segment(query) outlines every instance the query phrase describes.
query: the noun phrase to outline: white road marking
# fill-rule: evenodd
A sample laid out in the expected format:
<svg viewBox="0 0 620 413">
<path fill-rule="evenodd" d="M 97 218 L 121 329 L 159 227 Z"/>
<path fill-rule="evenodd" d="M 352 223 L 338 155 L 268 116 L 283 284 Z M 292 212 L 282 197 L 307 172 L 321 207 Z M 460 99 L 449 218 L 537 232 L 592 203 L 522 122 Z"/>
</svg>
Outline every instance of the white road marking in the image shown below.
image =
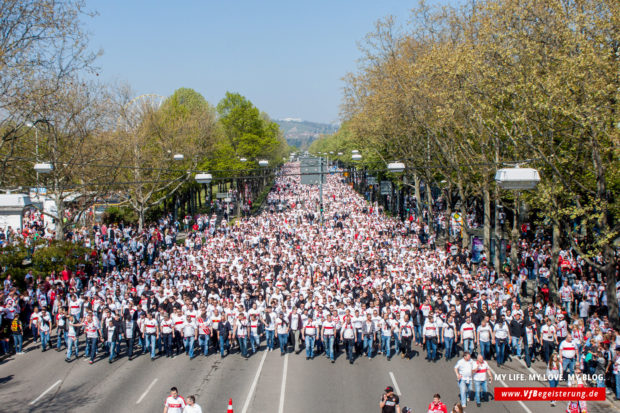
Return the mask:
<svg viewBox="0 0 620 413">
<path fill-rule="evenodd" d="M 140 403 L 146 397 L 148 393 L 156 383 L 158 380 L 159 379 L 155 378 L 136 402 L 136 405 Z"/>
<path fill-rule="evenodd" d="M 395 390 L 397 395 L 400 396 L 402 395 L 400 391 L 399 387 L 397 383 L 394 375 L 393 372 L 389 372 L 389 375 L 393 384 Z"/>
<path fill-rule="evenodd" d="M 259 366 L 252 383 L 248 394 L 246 398 L 246 400 L 242 409 L 242 413 L 247 413 L 248 408 L 257 384 L 265 359 L 267 355 L 267 351 L 264 351 Z"/>
<path fill-rule="evenodd" d="M 284 407 L 285 391 L 287 374 L 288 358 L 288 352 L 285 356 L 284 363 L 282 380 L 279 407 L 279 413 L 283 413 L 284 411 Z"/>
<path fill-rule="evenodd" d="M 522 401 L 518 401 L 519 405 L 527 412 L 525 413 L 532 413 L 532 412 Z M 497 377 L 497 376 L 494 370 L 489 366 L 489 369 L 493 375 L 493 377 Z M 510 387 L 502 380 L 500 379 L 496 381 L 499 381 L 505 387 Z"/>
<path fill-rule="evenodd" d="M 33 405 L 36 403 L 48 393 L 63 381 L 59 379 L 47 389 L 39 396 L 35 399 L 29 403 L 29 405 Z"/>
</svg>

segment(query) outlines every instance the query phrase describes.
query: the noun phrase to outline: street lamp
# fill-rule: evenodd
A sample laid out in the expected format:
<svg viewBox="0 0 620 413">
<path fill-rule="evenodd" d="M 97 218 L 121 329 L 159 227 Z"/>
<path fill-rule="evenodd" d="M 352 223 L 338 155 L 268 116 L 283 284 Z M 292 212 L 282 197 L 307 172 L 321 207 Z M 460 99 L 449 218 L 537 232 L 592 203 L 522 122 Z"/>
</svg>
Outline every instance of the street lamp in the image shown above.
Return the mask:
<svg viewBox="0 0 620 413">
<path fill-rule="evenodd" d="M 266 160 L 262 159 L 264 160 L 259 160 L 258 164 L 259 164 L 260 167 L 264 167 L 263 168 L 268 166 L 269 162 L 270 161 Z"/>
<path fill-rule="evenodd" d="M 173 160 L 176 161 L 180 161 L 184 160 L 184 155 L 180 153 L 178 153 L 173 155 Z"/>
<path fill-rule="evenodd" d="M 247 162 L 247 159 L 242 157 L 242 158 L 239 159 L 239 161 L 243 163 Z"/>
<path fill-rule="evenodd" d="M 503 189 L 514 190 L 529 190 L 534 189 L 540 180 L 540 176 L 537 170 L 532 168 L 520 168 L 517 166 L 514 168 L 505 168 L 497 170 L 495 177 L 498 186 Z"/>
<path fill-rule="evenodd" d="M 352 156 L 352 160 L 354 161 L 358 161 L 362 159 L 362 155 L 358 153 L 354 153 Z"/>
<path fill-rule="evenodd" d="M 195 176 L 195 178 L 196 182 L 200 184 L 210 184 L 212 180 L 212 175 L 208 173 L 200 173 Z"/>
<path fill-rule="evenodd" d="M 34 165 L 34 169 L 37 173 L 46 174 L 51 173 L 53 170 L 53 165 L 50 163 L 37 163 Z"/>
<path fill-rule="evenodd" d="M 405 164 L 401 162 L 391 162 L 393 163 L 389 163 L 387 166 L 388 171 L 394 173 L 400 173 L 404 171 L 405 169 Z"/>
</svg>

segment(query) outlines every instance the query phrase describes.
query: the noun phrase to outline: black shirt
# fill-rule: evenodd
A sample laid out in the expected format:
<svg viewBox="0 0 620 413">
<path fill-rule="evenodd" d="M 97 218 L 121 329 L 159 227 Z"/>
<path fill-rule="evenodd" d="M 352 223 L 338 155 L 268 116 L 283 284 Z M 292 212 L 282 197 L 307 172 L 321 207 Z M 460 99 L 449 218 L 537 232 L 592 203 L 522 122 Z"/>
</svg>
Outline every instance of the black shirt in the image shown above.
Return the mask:
<svg viewBox="0 0 620 413">
<path fill-rule="evenodd" d="M 399 403 L 399 397 L 393 393 L 391 395 L 387 396 L 387 400 L 383 408 L 382 409 L 382 413 L 395 413 L 396 411 L 396 407 Z M 383 397 L 382 395 L 381 401 L 383 401 Z"/>
</svg>

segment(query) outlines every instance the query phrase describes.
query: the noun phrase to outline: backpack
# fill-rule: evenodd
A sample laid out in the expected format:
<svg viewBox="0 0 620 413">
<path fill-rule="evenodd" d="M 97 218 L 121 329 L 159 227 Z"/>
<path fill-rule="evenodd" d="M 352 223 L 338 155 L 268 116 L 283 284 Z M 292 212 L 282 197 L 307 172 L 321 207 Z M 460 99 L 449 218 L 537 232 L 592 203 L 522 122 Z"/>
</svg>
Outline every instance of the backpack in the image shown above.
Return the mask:
<svg viewBox="0 0 620 413">
<path fill-rule="evenodd" d="M 20 328 L 20 323 L 18 319 L 14 319 L 11 324 L 11 331 L 15 333 L 19 332 Z"/>
</svg>

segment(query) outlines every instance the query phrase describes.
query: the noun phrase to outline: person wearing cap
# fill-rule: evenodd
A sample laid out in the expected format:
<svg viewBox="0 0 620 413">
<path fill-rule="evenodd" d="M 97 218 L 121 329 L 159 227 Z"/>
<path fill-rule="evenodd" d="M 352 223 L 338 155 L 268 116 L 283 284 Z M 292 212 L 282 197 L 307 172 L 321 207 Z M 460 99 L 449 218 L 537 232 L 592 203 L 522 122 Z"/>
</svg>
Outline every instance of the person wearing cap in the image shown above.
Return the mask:
<svg viewBox="0 0 620 413">
<path fill-rule="evenodd" d="M 381 413 L 402 413 L 399 405 L 399 397 L 395 394 L 394 394 L 392 386 L 387 386 L 385 389 L 380 401 L 379 406 L 381 409 Z"/>
</svg>

